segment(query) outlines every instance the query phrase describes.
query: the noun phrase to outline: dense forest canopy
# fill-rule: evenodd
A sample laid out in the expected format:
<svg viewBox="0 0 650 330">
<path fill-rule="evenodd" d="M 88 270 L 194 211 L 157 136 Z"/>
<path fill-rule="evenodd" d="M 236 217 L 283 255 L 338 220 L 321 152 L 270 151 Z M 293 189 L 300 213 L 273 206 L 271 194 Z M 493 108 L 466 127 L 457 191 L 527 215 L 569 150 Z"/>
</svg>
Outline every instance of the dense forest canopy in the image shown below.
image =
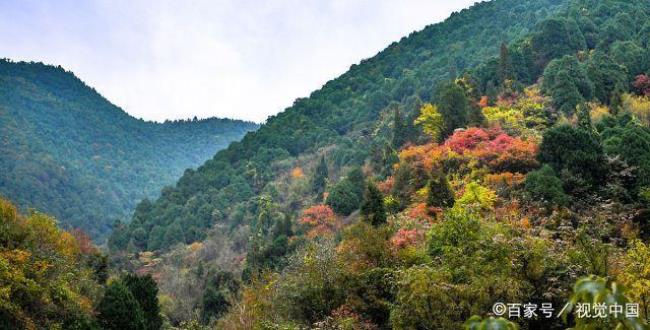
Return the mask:
<svg viewBox="0 0 650 330">
<path fill-rule="evenodd" d="M 161 188 L 179 178 L 185 169 L 199 165 L 229 143 L 239 139 L 247 132 L 256 129 L 256 124 L 226 119 L 214 119 L 171 121 L 159 124 L 136 119 L 112 104 L 72 74 L 60 68 L 36 63 L 13 62 L 2 59 L 0 67 L 0 141 L 2 148 L 0 155 L 0 195 L 10 198 L 23 208 L 35 208 L 54 215 L 64 226 L 82 228 L 97 240 L 105 237 L 116 220 L 128 220 L 138 202 L 144 198 L 156 197 Z"/>
</svg>

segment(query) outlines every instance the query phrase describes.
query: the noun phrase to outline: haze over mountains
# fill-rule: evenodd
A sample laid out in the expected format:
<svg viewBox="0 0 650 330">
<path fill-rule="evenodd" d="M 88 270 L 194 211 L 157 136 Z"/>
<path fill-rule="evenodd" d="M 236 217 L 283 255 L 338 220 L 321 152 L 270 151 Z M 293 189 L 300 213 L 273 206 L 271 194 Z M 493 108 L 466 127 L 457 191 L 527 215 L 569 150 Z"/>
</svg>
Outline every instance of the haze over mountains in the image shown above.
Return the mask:
<svg viewBox="0 0 650 330">
<path fill-rule="evenodd" d="M 35 63 L 17 63 L 2 59 L 0 66 L 0 137 L 2 148 L 0 155 L 0 195 L 15 201 L 22 209 L 31 208 L 54 215 L 64 228 L 79 227 L 98 240 L 108 234 L 115 220 L 127 220 L 139 200 L 156 196 L 162 187 L 172 183 L 188 168 L 195 167 L 213 156 L 215 152 L 257 127 L 254 123 L 217 118 L 159 123 L 143 121 L 132 117 L 103 97 L 76 77 L 62 68 Z"/>
</svg>

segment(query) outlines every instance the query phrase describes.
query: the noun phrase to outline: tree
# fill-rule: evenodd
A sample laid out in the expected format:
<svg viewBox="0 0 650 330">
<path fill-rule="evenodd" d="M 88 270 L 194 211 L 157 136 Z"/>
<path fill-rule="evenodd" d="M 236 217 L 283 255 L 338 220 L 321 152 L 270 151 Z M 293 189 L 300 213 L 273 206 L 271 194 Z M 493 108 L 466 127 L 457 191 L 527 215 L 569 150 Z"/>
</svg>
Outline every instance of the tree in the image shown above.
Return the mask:
<svg viewBox="0 0 650 330">
<path fill-rule="evenodd" d="M 379 190 L 376 185 L 372 182 L 368 182 L 367 186 L 365 191 L 364 198 L 361 208 L 361 212 L 364 217 L 368 221 L 374 226 L 378 226 L 383 224 L 387 222 L 387 217 L 384 202 L 384 198 Z"/>
<path fill-rule="evenodd" d="M 314 172 L 312 179 L 312 189 L 313 193 L 317 195 L 317 199 L 318 201 L 322 200 L 325 190 L 327 182 L 328 176 L 329 176 L 327 164 L 324 156 L 321 156 L 318 164 Z"/>
<path fill-rule="evenodd" d="M 643 95 L 649 97 L 650 97 L 650 77 L 645 74 L 641 74 L 636 77 L 634 83 L 633 81 L 633 86 L 635 89 L 638 95 Z"/>
<path fill-rule="evenodd" d="M 406 133 L 406 129 L 403 118 L 400 112 L 399 106 L 395 106 L 394 110 L 393 129 L 393 137 L 392 142 L 393 148 L 398 149 L 403 145 L 406 139 L 405 135 Z"/>
<path fill-rule="evenodd" d="M 420 109 L 420 115 L 416 119 L 414 123 L 421 126 L 424 133 L 430 136 L 433 141 L 437 142 L 439 139 L 445 127 L 444 124 L 444 120 L 442 116 L 438 110 L 437 106 L 429 103 L 425 103 Z"/>
<path fill-rule="evenodd" d="M 347 216 L 359 208 L 362 201 L 365 185 L 365 179 L 362 171 L 360 167 L 355 167 L 349 171 L 346 176 L 331 188 L 327 197 L 325 204 L 329 205 L 334 211 L 335 213 Z"/>
<path fill-rule="evenodd" d="M 502 43 L 500 47 L 499 65 L 499 69 L 498 74 L 501 81 L 503 84 L 507 80 L 513 79 L 513 75 L 512 60 L 509 53 L 506 43 Z"/>
<path fill-rule="evenodd" d="M 538 68 L 544 68 L 552 59 L 561 57 L 561 56 L 575 53 L 586 48 L 586 41 L 575 21 L 561 18 L 548 19 L 539 24 L 538 31 L 531 39 L 531 45 L 535 58 L 535 63 Z"/>
<path fill-rule="evenodd" d="M 576 116 L 577 118 L 577 127 L 588 132 L 593 132 L 594 128 L 590 113 L 591 109 L 587 104 L 582 103 L 577 106 Z"/>
<path fill-rule="evenodd" d="M 468 121 L 469 102 L 464 90 L 452 81 L 447 83 L 443 84 L 437 89 L 436 98 L 438 106 L 438 109 L 443 118 L 444 128 L 442 131 L 442 138 L 446 137 L 452 134 L 456 128 L 465 127 Z"/>
<path fill-rule="evenodd" d="M 630 247 L 622 259 L 622 270 L 617 277 L 620 282 L 629 290 L 628 293 L 632 300 L 640 304 L 640 317 L 644 319 L 646 323 L 650 321 L 650 247 L 639 240 L 635 240 L 631 242 Z"/>
<path fill-rule="evenodd" d="M 623 160 L 630 166 L 635 167 L 634 176 L 634 188 L 637 190 L 642 187 L 650 185 L 650 129 L 632 122 L 626 124 L 608 128 L 601 132 L 601 136 L 603 141 L 603 148 L 606 154 L 614 157 L 616 156 Z"/>
<path fill-rule="evenodd" d="M 542 85 L 542 90 L 553 98 L 553 103 L 556 108 L 565 113 L 572 114 L 577 104 L 585 100 L 589 100 L 593 97 L 594 87 L 593 83 L 590 81 L 584 68 L 577 60 L 576 56 L 565 56 L 549 63 L 544 72 L 544 79 Z"/>
<path fill-rule="evenodd" d="M 609 104 L 613 93 L 623 90 L 627 88 L 627 83 L 626 68 L 616 63 L 607 55 L 601 51 L 595 51 L 586 63 L 586 72 L 589 79 L 594 84 L 594 95 L 602 104 Z"/>
<path fill-rule="evenodd" d="M 454 195 L 444 173 L 442 171 L 434 170 L 429 181 L 428 185 L 427 206 L 434 207 L 452 207 L 455 201 L 454 199 Z"/>
<path fill-rule="evenodd" d="M 308 226 L 310 229 L 306 236 L 313 238 L 323 236 L 330 236 L 338 230 L 341 224 L 336 216 L 330 207 L 326 205 L 315 205 L 303 211 L 303 215 L 300 219 L 300 223 Z"/>
<path fill-rule="evenodd" d="M 150 251 L 154 251 L 160 249 L 165 243 L 165 235 L 166 231 L 164 227 L 157 225 L 150 230 L 149 237 L 147 244 L 147 249 Z"/>
<path fill-rule="evenodd" d="M 128 288 L 120 281 L 114 281 L 107 287 L 103 298 L 97 308 L 98 316 L 97 316 L 99 323 L 103 329 L 110 330 L 142 330 L 147 329 L 145 325 L 145 319 L 141 308 L 136 299 Z"/>
<path fill-rule="evenodd" d="M 365 177 L 362 170 L 360 166 L 356 166 L 349 171 L 346 176 L 345 179 L 351 183 L 354 193 L 358 197 L 360 201 L 363 197 L 365 182 Z"/>
<path fill-rule="evenodd" d="M 121 281 L 129 290 L 133 295 L 142 310 L 145 322 L 145 328 L 148 330 L 157 330 L 161 328 L 162 324 L 162 318 L 160 314 L 160 308 L 157 295 L 158 295 L 158 288 L 156 283 L 151 276 L 152 275 L 139 276 L 132 274 L 128 274 L 122 277 Z"/>
<path fill-rule="evenodd" d="M 492 209 L 497 197 L 495 192 L 473 181 L 467 184 L 464 189 L 463 195 L 456 201 L 456 205 L 463 207 L 476 207 L 483 210 L 490 210 Z"/>
<path fill-rule="evenodd" d="M 183 227 L 180 222 L 180 220 L 176 220 L 172 225 L 170 225 L 167 229 L 164 236 L 164 244 L 167 246 L 171 246 L 178 243 L 185 243 L 185 237 Z"/>
<path fill-rule="evenodd" d="M 558 173 L 566 171 L 574 177 L 585 180 L 586 185 L 592 185 L 600 183 L 604 177 L 605 171 L 605 165 L 603 149 L 595 135 L 582 129 L 573 127 L 569 125 L 561 125 L 549 129 L 544 133 L 538 156 L 540 162 L 548 164 Z M 564 177 L 565 187 L 567 182 Z M 567 189 L 570 191 L 574 189 Z"/>
<path fill-rule="evenodd" d="M 562 206 L 568 204 L 568 197 L 565 193 L 562 185 L 562 181 L 558 178 L 552 168 L 545 164 L 541 169 L 528 173 L 525 180 L 524 186 L 527 199 L 533 202 L 539 202 L 547 207 L 558 206 Z"/>
<path fill-rule="evenodd" d="M 232 273 L 224 271 L 219 271 L 214 274 L 209 274 L 209 275 L 203 295 L 202 300 L 202 316 L 203 322 L 207 323 L 212 319 L 217 319 L 227 311 L 231 304 L 230 304 L 229 300 L 232 296 L 239 288 L 240 284 L 234 277 Z"/>
<path fill-rule="evenodd" d="M 610 55 L 615 62 L 627 68 L 624 72 L 628 73 L 628 80 L 631 80 L 638 75 L 642 73 L 649 68 L 645 62 L 645 50 L 640 47 L 633 41 L 624 41 L 618 40 L 611 45 L 610 50 Z"/>
<path fill-rule="evenodd" d="M 357 190 L 350 180 L 344 179 L 335 184 L 330 190 L 325 203 L 330 206 L 336 213 L 346 216 L 358 209 L 362 201 L 360 196 L 358 195 Z"/>
</svg>

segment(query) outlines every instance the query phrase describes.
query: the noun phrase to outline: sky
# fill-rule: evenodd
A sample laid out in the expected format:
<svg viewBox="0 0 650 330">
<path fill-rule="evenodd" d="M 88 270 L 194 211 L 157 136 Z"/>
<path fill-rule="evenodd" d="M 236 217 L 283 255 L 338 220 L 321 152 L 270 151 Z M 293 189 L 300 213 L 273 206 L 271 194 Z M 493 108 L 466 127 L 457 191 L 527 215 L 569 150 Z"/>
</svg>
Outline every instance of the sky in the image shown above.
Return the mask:
<svg viewBox="0 0 650 330">
<path fill-rule="evenodd" d="M 0 57 L 20 61 L 34 61 L 63 66 L 134 117 L 157 121 L 172 119 L 223 117 L 263 122 L 267 117 L 282 111 L 298 97 L 305 97 L 328 81 L 347 71 L 351 65 L 373 56 L 392 42 L 426 26 L 443 20 L 453 12 L 470 6 L 477 0 L 273 0 L 0 0 Z"/>
</svg>

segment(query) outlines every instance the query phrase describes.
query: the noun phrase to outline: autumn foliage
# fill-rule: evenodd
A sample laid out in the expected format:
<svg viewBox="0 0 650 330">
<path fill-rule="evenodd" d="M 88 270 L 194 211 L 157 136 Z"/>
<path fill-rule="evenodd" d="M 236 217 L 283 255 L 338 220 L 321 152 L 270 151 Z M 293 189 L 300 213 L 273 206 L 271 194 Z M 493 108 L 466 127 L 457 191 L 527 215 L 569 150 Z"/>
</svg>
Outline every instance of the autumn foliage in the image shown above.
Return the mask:
<svg viewBox="0 0 650 330">
<path fill-rule="evenodd" d="M 419 230 L 415 229 L 408 229 L 401 228 L 397 232 L 391 239 L 391 245 L 396 249 L 400 249 L 409 246 L 415 245 L 420 242 L 422 242 L 424 237 L 424 233 Z"/>
<path fill-rule="evenodd" d="M 638 94 L 646 96 L 650 96 L 650 78 L 648 75 L 642 74 L 637 76 L 633 84 L 633 86 L 636 90 Z"/>
<path fill-rule="evenodd" d="M 341 225 L 340 221 L 329 206 L 320 204 L 311 207 L 303 211 L 302 217 L 300 219 L 300 223 L 307 226 L 309 229 L 307 236 L 311 238 L 326 236 L 330 236 L 339 229 Z"/>
<path fill-rule="evenodd" d="M 11 203 L 0 197 L 0 328 L 28 329 L 45 328 L 59 329 L 64 324 L 79 324 L 91 319 L 92 307 L 92 299 L 105 279 L 102 273 L 105 269 L 102 260 L 86 235 L 79 231 L 70 233 L 57 228 L 55 220 L 43 214 L 34 212 L 28 216 L 21 215 Z"/>
</svg>

